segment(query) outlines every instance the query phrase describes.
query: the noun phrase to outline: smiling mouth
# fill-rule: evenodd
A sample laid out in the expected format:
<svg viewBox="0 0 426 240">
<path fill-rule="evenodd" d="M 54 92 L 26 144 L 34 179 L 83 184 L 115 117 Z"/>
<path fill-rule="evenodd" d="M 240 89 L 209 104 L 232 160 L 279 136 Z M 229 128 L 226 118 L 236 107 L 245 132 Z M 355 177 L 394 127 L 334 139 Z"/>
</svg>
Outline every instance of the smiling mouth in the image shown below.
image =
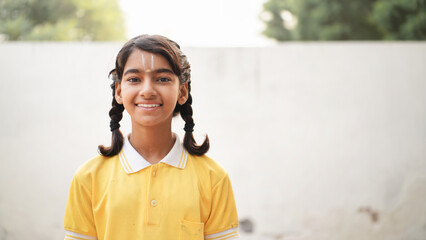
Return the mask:
<svg viewBox="0 0 426 240">
<path fill-rule="evenodd" d="M 160 104 L 135 104 L 139 107 L 150 108 L 160 107 L 162 105 Z"/>
</svg>

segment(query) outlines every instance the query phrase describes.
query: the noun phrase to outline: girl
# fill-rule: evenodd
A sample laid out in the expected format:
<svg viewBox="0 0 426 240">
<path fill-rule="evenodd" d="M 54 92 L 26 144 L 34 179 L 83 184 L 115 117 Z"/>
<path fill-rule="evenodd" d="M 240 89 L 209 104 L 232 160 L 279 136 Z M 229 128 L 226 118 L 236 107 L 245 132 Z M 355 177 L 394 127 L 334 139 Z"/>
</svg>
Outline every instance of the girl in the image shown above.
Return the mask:
<svg viewBox="0 0 426 240">
<path fill-rule="evenodd" d="M 228 240 L 238 238 L 238 219 L 232 189 L 228 175 L 219 165 L 205 155 L 209 148 L 208 136 L 201 145 L 197 145 L 192 134 L 194 127 L 190 81 L 190 65 L 178 44 L 162 36 L 142 35 L 129 40 L 117 55 L 115 69 L 111 71 L 113 96 L 112 107 L 109 113 L 111 120 L 112 142 L 110 147 L 99 146 L 100 155 L 85 163 L 76 172 L 71 185 L 65 216 L 66 239 L 145 240 L 199 240 L 203 239 Z M 182 144 L 178 136 L 171 131 L 172 117 L 179 114 L 185 120 L 185 136 Z M 132 128 L 131 134 L 124 138 L 119 129 L 124 109 L 128 112 L 131 118 Z"/>
</svg>

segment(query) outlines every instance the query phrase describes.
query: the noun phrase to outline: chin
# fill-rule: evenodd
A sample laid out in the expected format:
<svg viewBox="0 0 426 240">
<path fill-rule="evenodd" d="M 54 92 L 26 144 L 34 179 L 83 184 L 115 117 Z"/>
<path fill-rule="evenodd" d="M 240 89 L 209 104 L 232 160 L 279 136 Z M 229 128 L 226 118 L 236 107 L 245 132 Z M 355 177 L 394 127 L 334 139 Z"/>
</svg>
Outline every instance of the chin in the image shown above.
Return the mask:
<svg viewBox="0 0 426 240">
<path fill-rule="evenodd" d="M 136 124 L 143 127 L 153 127 L 166 124 L 169 123 L 171 126 L 171 118 L 170 121 L 166 120 L 160 121 L 162 120 L 154 119 L 142 119 L 144 120 L 134 121 L 133 124 L 137 123 Z"/>
</svg>

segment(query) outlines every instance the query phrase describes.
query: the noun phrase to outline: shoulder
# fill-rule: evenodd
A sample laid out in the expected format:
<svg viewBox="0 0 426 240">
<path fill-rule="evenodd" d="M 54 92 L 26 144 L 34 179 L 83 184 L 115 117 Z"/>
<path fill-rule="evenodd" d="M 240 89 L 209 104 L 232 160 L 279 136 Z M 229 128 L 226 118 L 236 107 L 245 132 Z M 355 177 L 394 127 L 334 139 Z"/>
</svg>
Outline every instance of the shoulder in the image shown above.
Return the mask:
<svg viewBox="0 0 426 240">
<path fill-rule="evenodd" d="M 84 163 L 77 169 L 74 175 L 74 178 L 80 182 L 86 182 L 90 181 L 97 175 L 101 172 L 106 170 L 109 169 L 109 165 L 113 164 L 114 160 L 118 156 L 106 157 L 101 155 L 97 155 Z"/>
<path fill-rule="evenodd" d="M 211 158 L 206 155 L 200 156 L 193 155 L 189 155 L 188 159 L 190 163 L 190 167 L 194 168 L 195 172 L 196 170 L 197 175 L 203 178 L 208 178 L 209 182 L 211 182 L 212 186 L 212 187 L 222 180 L 228 177 L 228 175 L 225 169 L 218 163 Z"/>
</svg>

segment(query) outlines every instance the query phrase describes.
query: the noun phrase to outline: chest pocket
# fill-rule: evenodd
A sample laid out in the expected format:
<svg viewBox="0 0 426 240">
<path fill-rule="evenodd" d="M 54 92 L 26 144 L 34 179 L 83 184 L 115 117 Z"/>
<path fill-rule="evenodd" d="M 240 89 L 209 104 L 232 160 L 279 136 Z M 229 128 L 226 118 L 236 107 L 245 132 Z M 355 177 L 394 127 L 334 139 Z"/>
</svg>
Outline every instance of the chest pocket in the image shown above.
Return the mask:
<svg viewBox="0 0 426 240">
<path fill-rule="evenodd" d="M 184 220 L 182 220 L 180 228 L 179 239 L 180 240 L 204 240 L 204 224 L 202 223 L 192 222 Z"/>
</svg>

